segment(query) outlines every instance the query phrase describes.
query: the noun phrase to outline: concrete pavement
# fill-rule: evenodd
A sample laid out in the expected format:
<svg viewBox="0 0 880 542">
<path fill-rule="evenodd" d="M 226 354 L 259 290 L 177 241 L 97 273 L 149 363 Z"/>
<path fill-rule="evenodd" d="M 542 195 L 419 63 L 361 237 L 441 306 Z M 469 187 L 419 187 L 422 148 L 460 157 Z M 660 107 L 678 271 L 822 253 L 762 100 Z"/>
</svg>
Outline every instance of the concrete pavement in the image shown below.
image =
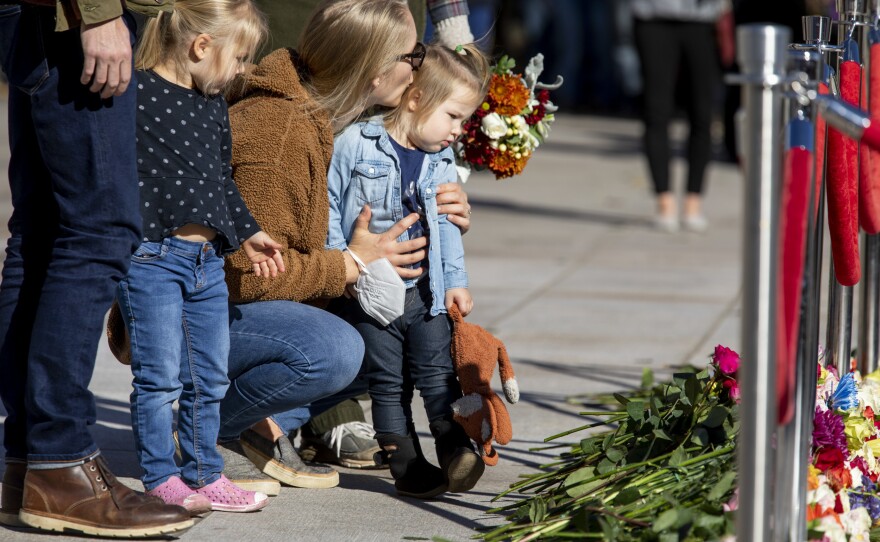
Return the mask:
<svg viewBox="0 0 880 542">
<path fill-rule="evenodd" d="M 474 174 L 466 186 L 473 208 L 473 229 L 464 237 L 475 310 L 467 320 L 484 326 L 506 342 L 523 395 L 518 405 L 508 406 L 514 425 L 514 442 L 500 448 L 501 462 L 488 470 L 474 491 L 425 502 L 395 497 L 389 472 L 341 470 L 340 487 L 327 490 L 284 489 L 264 510 L 253 514 L 213 513 L 180 538 L 186 542 L 250 541 L 314 541 L 465 540 L 482 528 L 500 523 L 502 518 L 487 513 L 493 496 L 553 457 L 554 451 L 529 451 L 542 445 L 542 438 L 585 422 L 566 398 L 578 394 L 614 391 L 638 386 L 645 365 L 662 375 L 665 368 L 684 363 L 703 363 L 716 343 L 739 348 L 741 179 L 735 167 L 713 162 L 708 175 L 706 213 L 712 225 L 706 234 L 655 232 L 651 227 L 653 204 L 641 148 L 637 121 L 560 115 L 547 144 L 538 151 L 522 176 L 497 183 L 489 174 Z M 129 369 L 117 363 L 102 342 L 92 387 L 98 403 L 98 420 L 93 433 L 117 474 L 134 487 L 140 487 L 128 415 Z M 0 540 L 15 542 L 47 539 L 37 533 L 0 528 Z M 5 178 L 0 184 L 0 219 L 4 224 L 11 208 Z M 423 412 L 416 422 L 425 442 L 431 442 Z M 4 129 L 0 169 L 5 177 L 8 148 Z M 683 176 L 684 166 L 680 160 L 673 165 L 676 181 Z M 680 126 L 673 131 L 679 156 L 682 147 Z M 0 103 L 0 116 L 6 117 L 6 102 Z M 80 540 L 64 536 L 52 540 Z"/>
</svg>

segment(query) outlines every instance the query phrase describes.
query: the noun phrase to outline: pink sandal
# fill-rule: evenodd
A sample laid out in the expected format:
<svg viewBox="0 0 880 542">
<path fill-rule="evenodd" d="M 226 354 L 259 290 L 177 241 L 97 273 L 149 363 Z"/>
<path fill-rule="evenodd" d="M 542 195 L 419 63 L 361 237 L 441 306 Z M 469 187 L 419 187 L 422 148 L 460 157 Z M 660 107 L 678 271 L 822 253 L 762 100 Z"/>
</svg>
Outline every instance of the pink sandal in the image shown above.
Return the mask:
<svg viewBox="0 0 880 542">
<path fill-rule="evenodd" d="M 243 490 L 222 475 L 219 479 L 212 484 L 193 490 L 197 493 L 209 499 L 213 510 L 232 512 L 249 512 L 261 509 L 268 503 L 268 497 L 263 493 Z"/>
<path fill-rule="evenodd" d="M 192 515 L 199 515 L 212 511 L 212 504 L 210 500 L 189 487 L 178 476 L 173 476 L 160 485 L 150 490 L 146 491 L 147 495 L 155 496 L 160 498 L 167 504 L 182 506 Z"/>
</svg>

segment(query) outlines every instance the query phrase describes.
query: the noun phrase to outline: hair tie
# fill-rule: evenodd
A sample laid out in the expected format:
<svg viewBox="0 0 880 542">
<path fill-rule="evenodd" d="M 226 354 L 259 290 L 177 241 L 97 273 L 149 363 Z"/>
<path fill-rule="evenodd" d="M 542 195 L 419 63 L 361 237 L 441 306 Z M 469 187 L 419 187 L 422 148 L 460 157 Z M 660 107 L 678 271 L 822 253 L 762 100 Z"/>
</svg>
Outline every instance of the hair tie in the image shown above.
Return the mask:
<svg viewBox="0 0 880 542">
<path fill-rule="evenodd" d="M 465 56 L 467 55 L 467 52 L 462 44 L 456 46 L 454 50 L 457 54 Z"/>
</svg>

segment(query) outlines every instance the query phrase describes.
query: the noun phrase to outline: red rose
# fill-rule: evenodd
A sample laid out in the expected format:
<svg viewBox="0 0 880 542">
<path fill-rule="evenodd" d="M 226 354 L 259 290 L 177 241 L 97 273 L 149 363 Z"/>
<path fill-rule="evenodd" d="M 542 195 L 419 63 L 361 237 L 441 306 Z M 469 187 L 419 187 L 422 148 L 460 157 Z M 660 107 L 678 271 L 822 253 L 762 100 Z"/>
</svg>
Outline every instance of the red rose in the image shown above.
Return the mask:
<svg viewBox="0 0 880 542">
<path fill-rule="evenodd" d="M 837 448 L 825 448 L 817 454 L 814 464 L 820 471 L 825 472 L 832 468 L 843 465 L 845 459 L 843 453 Z"/>
<path fill-rule="evenodd" d="M 734 351 L 721 345 L 716 345 L 713 356 L 713 360 L 715 364 L 722 373 L 726 375 L 735 375 L 738 369 L 740 358 L 738 354 Z"/>
</svg>

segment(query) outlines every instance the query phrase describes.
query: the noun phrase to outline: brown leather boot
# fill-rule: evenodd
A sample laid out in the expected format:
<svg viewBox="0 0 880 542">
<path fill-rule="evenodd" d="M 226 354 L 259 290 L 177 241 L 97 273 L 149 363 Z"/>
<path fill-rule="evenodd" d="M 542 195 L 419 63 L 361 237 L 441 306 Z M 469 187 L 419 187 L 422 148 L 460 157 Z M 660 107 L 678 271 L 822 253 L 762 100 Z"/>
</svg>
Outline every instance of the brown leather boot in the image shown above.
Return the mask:
<svg viewBox="0 0 880 542">
<path fill-rule="evenodd" d="M 118 538 L 148 537 L 178 533 L 194 526 L 188 512 L 182 507 L 165 504 L 159 499 L 137 493 L 120 483 L 111 472 L 103 458 L 99 456 L 94 459 L 72 467 L 45 470 L 29 469 L 24 481 L 23 501 L 19 517 L 26 525 L 40 529 L 59 532 L 72 531 L 94 536 Z"/>
<path fill-rule="evenodd" d="M 24 525 L 18 517 L 22 502 L 22 497 L 25 475 L 27 471 L 26 463 L 22 461 L 12 461 L 7 459 L 6 466 L 2 482 L 2 492 L 0 492 L 0 524 L 15 527 L 23 527 Z"/>
</svg>

